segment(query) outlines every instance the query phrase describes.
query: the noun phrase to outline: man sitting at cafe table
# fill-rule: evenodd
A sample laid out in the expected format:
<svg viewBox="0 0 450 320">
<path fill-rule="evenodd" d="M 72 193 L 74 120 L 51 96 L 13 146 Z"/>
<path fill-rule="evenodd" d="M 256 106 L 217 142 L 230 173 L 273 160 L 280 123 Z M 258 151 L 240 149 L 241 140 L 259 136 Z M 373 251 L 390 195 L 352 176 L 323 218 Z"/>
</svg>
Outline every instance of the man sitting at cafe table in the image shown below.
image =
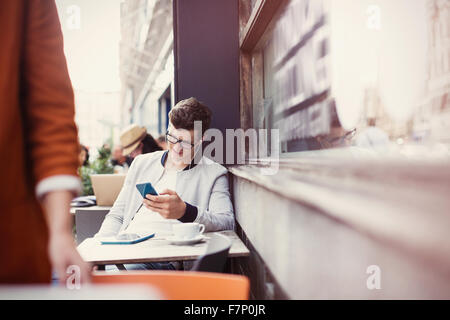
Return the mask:
<svg viewBox="0 0 450 320">
<path fill-rule="evenodd" d="M 154 232 L 159 236 L 171 235 L 172 224 L 193 222 L 204 224 L 205 231 L 234 230 L 234 218 L 233 207 L 231 202 L 226 168 L 210 159 L 198 153 L 201 148 L 205 131 L 210 127 L 211 119 L 211 112 L 209 108 L 194 98 L 189 98 L 178 103 L 169 113 L 169 124 L 166 136 L 168 147 L 168 151 L 158 151 L 136 157 L 129 169 L 123 186 L 114 204 L 95 237 L 114 236 L 120 233 L 127 233 L 146 234 Z M 126 269 L 175 269 L 178 265 L 171 263 L 150 263 L 137 265 L 125 265 Z M 144 200 L 135 185 L 147 182 L 151 183 L 159 195 L 155 196 L 148 194 Z M 199 122 L 201 122 L 201 132 L 196 132 Z"/>
</svg>

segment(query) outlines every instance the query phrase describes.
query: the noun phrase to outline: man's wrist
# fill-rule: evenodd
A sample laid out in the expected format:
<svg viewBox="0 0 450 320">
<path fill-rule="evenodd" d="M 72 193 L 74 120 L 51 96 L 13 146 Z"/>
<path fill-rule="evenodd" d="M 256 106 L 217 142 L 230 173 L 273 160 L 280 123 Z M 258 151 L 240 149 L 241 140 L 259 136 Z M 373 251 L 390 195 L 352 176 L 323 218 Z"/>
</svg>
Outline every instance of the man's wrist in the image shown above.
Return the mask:
<svg viewBox="0 0 450 320">
<path fill-rule="evenodd" d="M 184 223 L 196 221 L 194 220 L 196 219 L 198 214 L 198 210 L 197 207 L 185 202 L 186 206 L 186 208 L 183 216 L 180 218 L 178 220 Z"/>
</svg>

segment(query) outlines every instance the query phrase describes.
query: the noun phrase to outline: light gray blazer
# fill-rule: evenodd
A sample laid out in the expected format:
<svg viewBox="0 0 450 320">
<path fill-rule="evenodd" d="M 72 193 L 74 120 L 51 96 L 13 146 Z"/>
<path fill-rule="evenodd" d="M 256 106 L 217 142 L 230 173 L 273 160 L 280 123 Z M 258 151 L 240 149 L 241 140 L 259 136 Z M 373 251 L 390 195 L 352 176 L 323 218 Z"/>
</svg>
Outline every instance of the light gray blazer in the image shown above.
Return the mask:
<svg viewBox="0 0 450 320">
<path fill-rule="evenodd" d="M 197 207 L 198 214 L 194 222 L 205 224 L 205 231 L 234 230 L 234 216 L 232 203 L 230 197 L 227 173 L 226 168 L 206 157 L 202 157 L 198 164 L 189 169 L 177 172 L 176 191 L 182 200 Z M 161 160 L 165 150 L 137 156 L 132 163 L 129 169 L 123 186 L 112 208 L 105 218 L 99 231 L 95 236 L 113 236 L 122 231 L 128 226 L 142 202 L 142 197 L 135 184 L 150 182 L 154 184 L 161 178 L 164 168 Z"/>
</svg>

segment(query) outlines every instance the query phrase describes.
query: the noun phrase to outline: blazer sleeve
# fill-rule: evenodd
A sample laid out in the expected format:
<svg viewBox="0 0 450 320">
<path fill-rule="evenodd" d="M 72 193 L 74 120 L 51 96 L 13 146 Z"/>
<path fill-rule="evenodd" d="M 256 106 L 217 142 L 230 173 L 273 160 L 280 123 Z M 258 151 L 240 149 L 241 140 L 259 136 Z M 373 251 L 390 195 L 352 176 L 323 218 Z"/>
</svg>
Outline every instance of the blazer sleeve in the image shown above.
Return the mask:
<svg viewBox="0 0 450 320">
<path fill-rule="evenodd" d="M 63 38 L 55 4 L 53 0 L 27 0 L 23 50 L 22 73 L 22 88 L 21 95 L 24 117 L 26 145 L 29 169 L 32 175 L 34 187 L 41 181 L 46 178 L 59 175 L 68 175 L 77 177 L 78 157 L 78 144 L 77 129 L 74 119 L 74 96 L 68 72 L 63 49 Z"/>
<path fill-rule="evenodd" d="M 205 225 L 205 230 L 208 231 L 233 230 L 235 226 L 234 214 L 233 207 L 229 190 L 227 171 L 226 171 L 217 177 L 212 188 L 208 208 L 197 207 L 198 214 L 194 222 L 200 223 Z"/>
</svg>

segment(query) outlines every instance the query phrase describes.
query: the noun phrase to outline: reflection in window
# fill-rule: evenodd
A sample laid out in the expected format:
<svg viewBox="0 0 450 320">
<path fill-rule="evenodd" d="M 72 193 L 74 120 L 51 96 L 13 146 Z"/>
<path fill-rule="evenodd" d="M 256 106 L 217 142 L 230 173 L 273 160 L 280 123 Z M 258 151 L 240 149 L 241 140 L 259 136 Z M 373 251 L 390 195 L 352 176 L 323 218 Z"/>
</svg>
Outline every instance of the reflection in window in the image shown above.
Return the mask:
<svg viewBox="0 0 450 320">
<path fill-rule="evenodd" d="M 450 143 L 450 1 L 434 0 L 358 0 L 292 0 L 280 8 L 260 45 L 263 61 L 264 115 L 265 127 L 280 129 L 281 151 L 288 152 L 350 146 L 366 148 L 441 144 L 447 156 Z"/>
</svg>

